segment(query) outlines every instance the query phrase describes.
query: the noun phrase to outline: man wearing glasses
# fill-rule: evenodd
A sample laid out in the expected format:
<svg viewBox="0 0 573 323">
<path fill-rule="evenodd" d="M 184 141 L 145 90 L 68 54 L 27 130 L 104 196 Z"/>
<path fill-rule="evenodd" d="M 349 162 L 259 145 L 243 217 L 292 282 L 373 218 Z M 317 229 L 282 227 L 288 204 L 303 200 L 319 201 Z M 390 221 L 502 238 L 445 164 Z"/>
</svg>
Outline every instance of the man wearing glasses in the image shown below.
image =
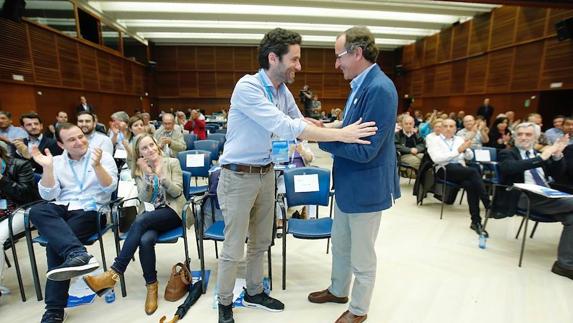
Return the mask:
<svg viewBox="0 0 573 323">
<path fill-rule="evenodd" d="M 351 91 L 345 107 L 343 121 L 332 126 L 345 126 L 359 120 L 375 121 L 378 128 L 376 134 L 368 138 L 370 145 L 334 142 L 320 143 L 319 147 L 334 156 L 333 173 L 336 199 L 332 232 L 332 251 L 333 259 L 330 288 L 312 293 L 307 298 L 314 303 L 346 303 L 351 298 L 349 309 L 338 318 L 336 323 L 351 323 L 362 322 L 366 319 L 374 287 L 376 272 L 376 263 L 375 242 L 379 229 L 382 211 L 391 207 L 395 199 L 400 197 L 399 180 L 397 172 L 394 138 L 398 96 L 394 85 L 376 63 L 378 53 L 372 33 L 365 27 L 353 27 L 338 36 L 335 44 L 336 68 L 342 70 L 345 80 L 350 80 Z M 353 273 L 355 278 L 351 295 L 350 288 Z"/>
<path fill-rule="evenodd" d="M 233 294 L 238 264 L 243 259 L 245 241 L 248 233 L 246 268 L 246 290 L 243 302 L 245 306 L 277 312 L 284 310 L 284 304 L 263 292 L 263 260 L 272 240 L 275 179 L 271 157 L 272 135 L 285 140 L 303 139 L 317 141 L 338 141 L 368 146 L 369 141 L 361 139 L 375 134 L 377 129 L 374 122 L 363 122 L 359 120 L 341 129 L 320 128 L 307 123 L 302 117 L 297 107 L 293 96 L 285 84 L 294 82 L 295 73 L 301 70 L 300 57 L 301 35 L 292 31 L 276 28 L 265 35 L 259 46 L 258 60 L 260 68 L 257 74 L 244 76 L 237 82 L 231 98 L 231 106 L 228 116 L 227 138 L 220 162 L 222 168 L 217 190 L 218 198 L 225 221 L 225 239 L 220 257 L 217 281 L 218 289 L 219 323 L 234 323 L 232 310 Z"/>
</svg>

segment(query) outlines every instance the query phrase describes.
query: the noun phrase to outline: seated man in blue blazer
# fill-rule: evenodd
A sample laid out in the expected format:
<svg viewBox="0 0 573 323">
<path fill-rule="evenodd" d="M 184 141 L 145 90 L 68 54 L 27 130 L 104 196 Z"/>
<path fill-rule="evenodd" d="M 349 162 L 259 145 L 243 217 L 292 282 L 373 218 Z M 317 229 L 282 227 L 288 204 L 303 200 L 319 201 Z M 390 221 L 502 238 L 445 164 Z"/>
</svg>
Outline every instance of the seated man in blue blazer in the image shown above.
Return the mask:
<svg viewBox="0 0 573 323">
<path fill-rule="evenodd" d="M 336 66 L 343 72 L 345 80 L 350 80 L 352 90 L 347 102 L 342 123 L 330 123 L 336 126 L 345 126 L 361 120 L 368 121 L 375 121 L 378 128 L 377 134 L 364 139 L 371 142 L 371 145 L 349 144 L 336 142 L 320 143 L 318 147 L 334 156 L 333 174 L 336 196 L 334 221 L 332 229 L 332 245 L 333 261 L 330 287 L 325 290 L 312 293 L 307 298 L 314 303 L 346 303 L 351 296 L 350 308 L 338 318 L 337 323 L 353 322 L 363 322 L 366 318 L 374 287 L 377 261 L 374 245 L 379 229 L 382 211 L 391 207 L 400 194 L 394 138 L 397 107 L 397 93 L 394 85 L 376 63 L 378 53 L 372 33 L 366 27 L 353 27 L 338 36 L 335 44 Z M 351 295 L 349 295 L 352 273 L 355 277 Z"/>
<path fill-rule="evenodd" d="M 542 186 L 547 186 L 551 181 L 551 177 L 561 176 L 566 168 L 563 159 L 563 152 L 568 140 L 568 136 L 561 138 L 554 144 L 545 148 L 541 154 L 534 150 L 534 146 L 540 134 L 538 128 L 532 122 L 518 124 L 515 129 L 515 147 L 501 151 L 499 157 L 500 172 L 502 184 L 510 186 L 516 183 L 536 184 Z M 552 268 L 552 272 L 573 279 L 573 199 L 563 198 L 559 199 L 545 198 L 539 195 L 531 195 L 530 210 L 535 213 L 545 215 L 561 221 L 564 226 L 558 248 L 558 256 Z M 496 192 L 496 202 L 494 206 L 495 212 L 511 216 L 516 213 L 516 208 L 527 209 L 527 198 L 518 191 L 507 191 L 503 189 Z"/>
</svg>

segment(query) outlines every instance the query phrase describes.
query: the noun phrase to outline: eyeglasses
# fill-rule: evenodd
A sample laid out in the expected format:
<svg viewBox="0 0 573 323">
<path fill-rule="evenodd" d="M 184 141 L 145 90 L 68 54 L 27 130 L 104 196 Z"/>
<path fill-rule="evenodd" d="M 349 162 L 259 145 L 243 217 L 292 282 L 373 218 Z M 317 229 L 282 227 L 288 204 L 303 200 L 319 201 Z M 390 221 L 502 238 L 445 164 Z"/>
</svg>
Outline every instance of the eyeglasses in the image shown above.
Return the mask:
<svg viewBox="0 0 573 323">
<path fill-rule="evenodd" d="M 347 50 L 339 54 L 335 54 L 335 59 L 337 60 L 341 59 L 344 55 L 348 54 L 350 52 Z"/>
</svg>

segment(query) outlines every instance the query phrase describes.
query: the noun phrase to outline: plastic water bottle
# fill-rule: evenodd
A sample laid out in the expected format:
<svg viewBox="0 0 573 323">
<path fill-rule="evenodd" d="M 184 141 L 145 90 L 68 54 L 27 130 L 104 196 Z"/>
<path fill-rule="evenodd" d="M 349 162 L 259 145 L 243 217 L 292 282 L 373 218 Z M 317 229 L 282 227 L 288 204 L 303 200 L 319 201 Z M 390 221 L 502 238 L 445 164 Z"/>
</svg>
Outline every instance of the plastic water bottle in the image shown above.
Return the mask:
<svg viewBox="0 0 573 323">
<path fill-rule="evenodd" d="M 487 239 L 483 231 L 482 231 L 479 236 L 479 248 L 484 249 L 486 249 L 486 241 Z"/>
<path fill-rule="evenodd" d="M 112 290 L 107 293 L 106 293 L 104 298 L 106 303 L 113 303 L 115 300 L 115 294 L 114 289 L 110 289 Z"/>
</svg>

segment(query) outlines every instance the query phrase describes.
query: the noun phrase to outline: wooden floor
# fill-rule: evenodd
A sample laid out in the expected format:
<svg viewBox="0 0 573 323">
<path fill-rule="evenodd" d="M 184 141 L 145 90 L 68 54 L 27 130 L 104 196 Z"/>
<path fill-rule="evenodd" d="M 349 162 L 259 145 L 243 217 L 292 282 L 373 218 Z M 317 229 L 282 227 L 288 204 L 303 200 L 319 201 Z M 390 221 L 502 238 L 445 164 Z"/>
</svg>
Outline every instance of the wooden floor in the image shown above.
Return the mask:
<svg viewBox="0 0 573 323">
<path fill-rule="evenodd" d="M 376 286 L 367 322 L 410 323 L 485 323 L 573 323 L 573 281 L 550 273 L 555 257 L 562 224 L 541 224 L 534 238 L 527 241 L 523 268 L 517 266 L 521 241 L 513 239 L 521 218 L 494 220 L 487 225 L 490 236 L 485 250 L 478 249 L 478 236 L 469 229 L 469 216 L 466 203 L 446 207 L 444 219 L 439 219 L 439 202 L 431 197 L 426 198 L 424 206 L 416 206 L 411 186 L 402 178 L 402 196 L 394 207 L 384 213 L 377 242 L 378 269 Z M 288 237 L 288 273 L 287 290 L 281 290 L 281 252 L 280 245 L 273 249 L 274 296 L 285 303 L 286 311 L 278 313 L 242 308 L 234 310 L 236 322 L 248 323 L 257 322 L 333 322 L 346 309 L 346 305 L 332 304 L 318 305 L 309 303 L 306 298 L 309 292 L 326 288 L 329 284 L 331 257 L 325 253 L 326 242 L 297 240 Z M 172 316 L 179 304 L 164 301 L 162 295 L 172 264 L 183 259 L 182 241 L 175 245 L 157 245 L 160 305 L 155 315 L 147 316 L 143 309 L 145 289 L 139 262 L 131 263 L 127 270 L 128 298 L 122 298 L 116 288 L 116 303 L 106 304 L 103 299 L 97 299 L 93 304 L 68 310 L 68 322 L 158 322 L 162 315 Z M 43 302 L 36 302 L 25 243 L 19 242 L 18 247 L 24 272 L 25 286 L 29 300 L 23 304 L 20 299 L 14 269 L 8 269 L 3 284 L 12 289 L 12 294 L 0 298 L 0 322 L 38 322 L 43 312 Z M 182 322 L 217 322 L 217 312 L 214 308 L 214 283 L 217 273 L 217 264 L 212 243 L 206 243 L 206 266 L 214 272 L 208 290 L 190 310 Z M 330 157 L 312 146 L 317 158 L 315 165 L 331 168 Z M 112 235 L 105 235 L 109 264 L 114 256 Z M 45 273 L 45 255 L 42 248 L 36 248 L 41 273 Z M 190 239 L 193 269 L 199 268 L 192 233 Z M 90 251 L 99 259 L 99 251 L 91 246 Z M 238 275 L 244 277 L 244 265 Z M 46 277 L 42 274 L 41 279 L 43 285 Z"/>
</svg>

